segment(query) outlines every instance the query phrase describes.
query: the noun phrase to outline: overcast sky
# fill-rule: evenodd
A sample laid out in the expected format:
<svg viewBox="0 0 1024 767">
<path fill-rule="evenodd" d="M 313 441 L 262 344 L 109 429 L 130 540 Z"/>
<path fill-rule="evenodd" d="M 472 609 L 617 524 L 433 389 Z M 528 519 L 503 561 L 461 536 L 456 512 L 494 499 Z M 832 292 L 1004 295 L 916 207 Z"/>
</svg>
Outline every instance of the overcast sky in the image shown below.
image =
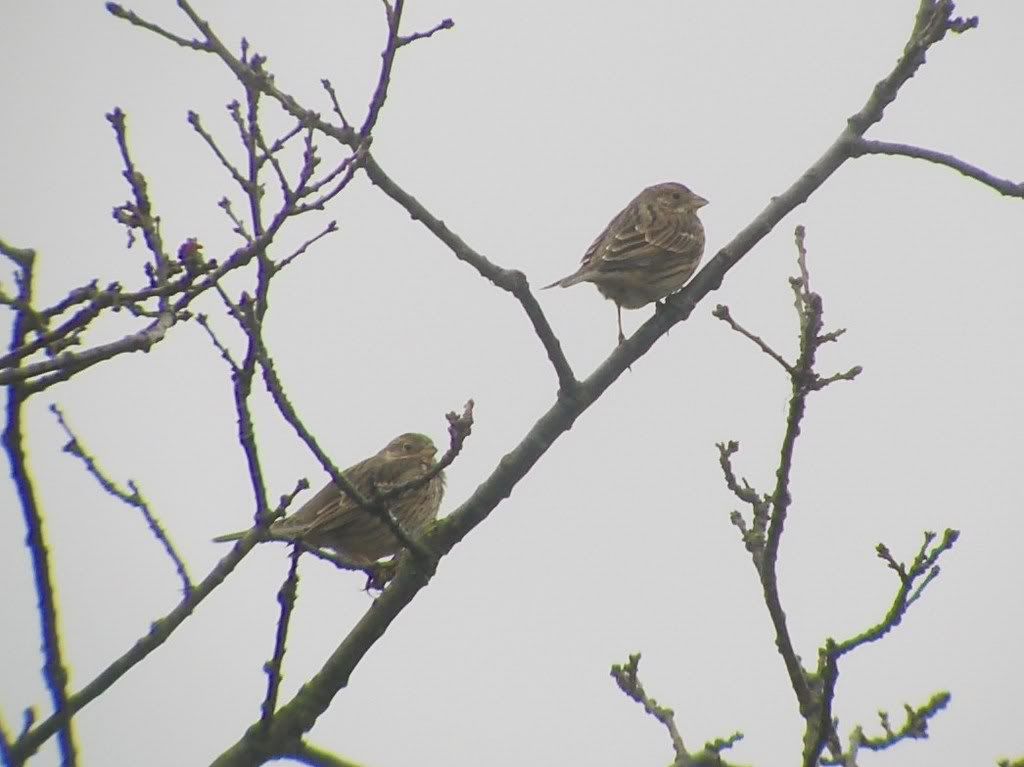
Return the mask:
<svg viewBox="0 0 1024 767">
<path fill-rule="evenodd" d="M 826 325 L 849 329 L 820 359 L 823 374 L 862 364 L 863 376 L 813 396 L 796 453 L 791 514 L 779 561 L 782 595 L 798 650 L 809 665 L 826 636 L 843 639 L 880 620 L 899 584 L 873 553 L 880 540 L 907 561 L 927 530 L 960 529 L 963 536 L 923 598 L 891 636 L 844 659 L 835 710 L 844 738 L 856 723 L 877 734 L 876 714 L 950 690 L 953 703 L 931 723 L 930 738 L 864 764 L 985 765 L 1024 752 L 1021 575 L 1024 343 L 1024 206 L 947 169 L 899 157 L 850 161 L 747 256 L 687 322 L 673 329 L 561 438 L 491 517 L 441 563 L 436 577 L 368 655 L 310 735 L 314 742 L 367 765 L 667 764 L 672 754 L 666 732 L 616 689 L 607 669 L 639 650 L 647 691 L 672 708 L 688 746 L 744 731 L 729 760 L 773 766 L 798 762 L 802 721 L 774 642 L 754 571 L 728 516 L 736 508 L 717 467 L 716 441 L 740 440 L 737 469 L 763 491 L 772 486 L 789 384 L 777 365 L 709 315 L 717 302 L 792 358 L 796 324 L 787 278 L 795 272 L 794 226 L 806 225 L 813 287 L 824 296 Z M 385 171 L 480 253 L 542 285 L 570 272 L 607 221 L 645 185 L 677 179 L 711 202 L 702 212 L 711 255 L 822 154 L 900 54 L 916 11 L 916 0 L 754 2 L 410 0 L 403 29 L 411 33 L 451 16 L 456 27 L 400 50 L 372 150 Z M 332 217 L 341 228 L 282 274 L 271 295 L 267 341 L 294 404 L 338 465 L 349 466 L 407 430 L 445 440 L 444 412 L 476 399 L 476 429 L 450 474 L 442 514 L 462 502 L 555 399 L 554 374 L 518 303 L 476 275 L 361 175 L 321 218 L 287 230 L 276 253 L 284 255 Z M 191 108 L 238 158 L 224 104 L 243 94 L 216 58 L 185 50 L 109 16 L 100 2 L 7 2 L 0 37 L 4 107 L 0 130 L 0 236 L 39 251 L 37 290 L 44 305 L 93 278 L 138 285 L 145 253 L 126 244 L 109 211 L 129 196 L 105 111 L 120 105 L 169 244 L 195 235 L 219 259 L 239 245 L 216 200 L 239 192 L 184 119 Z M 228 550 L 209 538 L 247 525 L 253 512 L 226 369 L 199 326 L 178 325 L 156 349 L 95 368 L 31 400 L 28 445 L 46 519 L 73 690 L 87 683 L 178 602 L 180 582 L 136 513 L 105 496 L 70 455 L 46 405 L 54 401 L 112 476 L 137 481 L 198 579 Z M 208 763 L 258 716 L 288 549 L 269 544 L 252 554 L 168 642 L 75 718 L 84 765 Z M 959 13 L 982 16 L 979 30 L 943 41 L 869 136 L 949 151 L 998 175 L 1024 180 L 1023 4 L 1014 0 L 963 0 Z M 329 77 L 352 119 L 360 120 L 375 82 L 385 30 L 381 5 L 374 1 L 195 3 L 227 42 L 247 38 L 288 93 L 328 115 L 320 78 Z M 23 522 L 10 483 L 0 486 L 0 575 L 6 596 L 0 642 L 0 715 L 15 729 L 27 704 L 49 714 Z M 304 560 L 281 697 L 288 700 L 369 606 L 360 576 Z M 585 285 L 537 294 L 578 375 L 586 375 L 614 348 L 615 308 Z M 272 499 L 303 477 L 322 485 L 319 466 L 259 393 L 256 430 Z M 170 1 L 139 0 L 128 7 L 189 37 L 196 33 Z M 136 325 L 122 318 L 97 325 L 94 344 Z M 624 314 L 627 335 L 652 313 L 648 308 Z M 238 335 L 220 312 L 213 325 L 237 348 Z M 56 763 L 52 743 L 33 764 Z"/>
</svg>

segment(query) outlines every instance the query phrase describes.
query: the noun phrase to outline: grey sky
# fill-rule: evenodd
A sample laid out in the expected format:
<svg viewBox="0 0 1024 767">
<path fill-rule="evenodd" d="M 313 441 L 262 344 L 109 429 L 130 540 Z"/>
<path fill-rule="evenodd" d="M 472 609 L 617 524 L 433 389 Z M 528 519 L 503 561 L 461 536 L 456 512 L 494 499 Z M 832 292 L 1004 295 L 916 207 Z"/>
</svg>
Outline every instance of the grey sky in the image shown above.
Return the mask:
<svg viewBox="0 0 1024 767">
<path fill-rule="evenodd" d="M 769 765 L 796 763 L 801 725 L 749 559 L 727 517 L 737 505 L 722 482 L 714 442 L 739 439 L 738 470 L 763 491 L 772 483 L 789 385 L 781 369 L 709 314 L 724 302 L 737 319 L 792 357 L 796 322 L 787 278 L 795 272 L 794 225 L 806 225 L 813 288 L 824 296 L 826 324 L 849 331 L 820 361 L 824 373 L 863 365 L 861 379 L 814 395 L 797 450 L 793 509 L 780 555 L 783 602 L 805 663 L 827 635 L 842 639 L 877 621 L 891 602 L 897 580 L 873 554 L 879 540 L 906 561 L 926 530 L 960 529 L 964 535 L 937 579 L 893 635 L 844 662 L 836 710 L 844 737 L 857 722 L 877 732 L 875 715 L 950 689 L 953 703 L 932 724 L 929 737 L 869 763 L 987 764 L 1024 751 L 1016 693 L 1024 684 L 1018 644 L 1024 628 L 1020 562 L 1023 407 L 1022 203 L 926 162 L 887 157 L 851 161 L 749 254 L 687 322 L 675 328 L 560 439 L 498 510 L 442 563 L 434 580 L 371 652 L 313 731 L 314 741 L 368 765 L 666 764 L 672 756 L 666 733 L 614 687 L 607 668 L 639 650 L 647 691 L 672 708 L 688 746 L 743 730 L 732 760 Z M 392 177 L 482 254 L 541 285 L 570 272 L 603 225 L 644 185 L 678 179 L 712 202 L 702 213 L 710 256 L 824 151 L 900 54 L 917 2 L 582 2 L 411 0 L 403 28 L 423 30 L 450 15 L 456 27 L 401 50 L 372 149 Z M 476 399 L 476 429 L 450 474 L 444 512 L 458 505 L 553 401 L 556 380 L 517 302 L 485 282 L 361 175 L 317 223 L 337 218 L 341 231 L 312 249 L 274 283 L 267 337 L 291 399 L 338 464 L 346 467 L 409 429 L 445 440 L 444 412 Z M 215 201 L 238 192 L 184 119 L 189 108 L 234 152 L 224 104 L 242 94 L 221 64 L 110 18 L 100 2 L 9 3 L 0 35 L 5 107 L 0 132 L 0 235 L 40 251 L 38 293 L 51 300 L 92 278 L 136 284 L 145 255 L 127 250 L 109 211 L 129 196 L 105 111 L 125 109 L 132 151 L 149 184 L 168 244 L 196 235 L 215 258 L 239 244 Z M 179 600 L 179 581 L 137 514 L 105 497 L 70 456 L 45 405 L 54 400 L 112 476 L 136 479 L 198 577 L 228 550 L 208 539 L 247 524 L 252 512 L 226 368 L 195 323 L 179 326 L 153 351 L 102 365 L 32 401 L 29 444 L 55 566 L 72 690 L 88 682 Z M 204 764 L 237 739 L 258 714 L 277 615 L 276 590 L 288 567 L 285 546 L 257 550 L 167 643 L 77 717 L 83 764 Z M 950 152 L 1003 177 L 1024 179 L 1024 97 L 1018 65 L 1024 6 L 1012 0 L 964 0 L 958 12 L 982 17 L 980 29 L 943 41 L 870 135 Z M 351 119 L 360 120 L 375 80 L 385 30 L 379 2 L 196 4 L 227 42 L 246 36 L 287 91 L 327 115 L 320 78 L 329 77 Z M 27 703 L 48 713 L 23 527 L 9 482 L 0 487 L 0 575 L 7 595 L 0 641 L 0 713 L 15 728 Z M 281 695 L 287 701 L 370 604 L 359 576 L 304 561 Z M 588 285 L 537 295 L 579 376 L 588 374 L 614 347 L 615 308 Z M 260 394 L 256 425 L 272 498 L 304 476 L 321 486 L 320 468 Z M 140 0 L 128 7 L 189 37 L 194 33 L 172 3 Z M 211 297 L 203 305 L 226 340 L 239 341 Z M 93 342 L 134 325 L 123 317 L 98 327 Z M 315 230 L 302 220 L 281 242 L 295 247 Z M 627 335 L 652 313 L 650 307 L 624 314 Z M 55 763 L 52 744 L 33 763 Z"/>
</svg>

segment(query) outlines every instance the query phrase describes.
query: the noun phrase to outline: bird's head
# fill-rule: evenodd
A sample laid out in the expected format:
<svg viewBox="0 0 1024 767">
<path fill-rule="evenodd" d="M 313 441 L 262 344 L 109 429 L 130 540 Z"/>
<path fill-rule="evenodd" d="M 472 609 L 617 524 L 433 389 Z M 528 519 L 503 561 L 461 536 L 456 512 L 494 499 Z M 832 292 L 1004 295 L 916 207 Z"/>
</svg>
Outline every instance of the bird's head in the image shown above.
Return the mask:
<svg viewBox="0 0 1024 767">
<path fill-rule="evenodd" d="M 416 433 L 407 433 L 393 439 L 382 452 L 388 459 L 414 459 L 427 464 L 431 463 L 437 451 L 436 447 L 430 438 L 425 435 Z"/>
<path fill-rule="evenodd" d="M 708 204 L 707 200 L 694 193 L 687 186 L 674 182 L 667 182 L 647 188 L 644 193 L 649 193 L 655 207 L 667 213 L 691 213 Z"/>
</svg>

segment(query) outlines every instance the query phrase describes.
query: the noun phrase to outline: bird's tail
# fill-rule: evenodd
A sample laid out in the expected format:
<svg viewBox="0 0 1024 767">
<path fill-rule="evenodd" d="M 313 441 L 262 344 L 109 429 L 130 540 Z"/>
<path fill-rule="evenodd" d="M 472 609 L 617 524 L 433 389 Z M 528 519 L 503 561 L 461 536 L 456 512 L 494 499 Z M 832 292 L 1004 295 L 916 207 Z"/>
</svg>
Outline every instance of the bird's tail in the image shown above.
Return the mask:
<svg viewBox="0 0 1024 767">
<path fill-rule="evenodd" d="M 246 530 L 231 533 L 215 537 L 211 540 L 217 543 L 232 542 L 240 539 L 250 531 Z"/>
<path fill-rule="evenodd" d="M 560 279 L 548 285 L 542 287 L 541 289 L 547 289 L 559 286 L 564 288 L 574 285 L 583 280 L 579 272 L 576 273 Z"/>
</svg>

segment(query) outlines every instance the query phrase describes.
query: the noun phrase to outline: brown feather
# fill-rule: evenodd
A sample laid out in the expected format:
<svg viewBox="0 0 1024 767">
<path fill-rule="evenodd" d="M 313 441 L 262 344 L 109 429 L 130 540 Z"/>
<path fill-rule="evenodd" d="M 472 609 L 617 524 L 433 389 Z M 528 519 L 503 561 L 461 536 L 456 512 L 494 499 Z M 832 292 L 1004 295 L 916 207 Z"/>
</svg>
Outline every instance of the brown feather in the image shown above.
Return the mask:
<svg viewBox="0 0 1024 767">
<path fill-rule="evenodd" d="M 594 283 L 602 294 L 624 308 L 636 308 L 664 297 L 683 286 L 696 269 L 704 250 L 704 230 L 695 212 L 707 202 L 680 184 L 669 182 L 646 188 L 614 218 L 585 252 L 580 268 L 574 273 L 545 287 L 566 287 L 586 281 Z"/>
<path fill-rule="evenodd" d="M 366 565 L 399 552 L 402 546 L 392 533 L 372 512 L 362 509 L 336 485 L 328 483 L 291 515 L 272 524 L 268 532 L 273 540 L 301 540 L 311 545 L 331 548 L 355 564 Z M 377 454 L 346 469 L 343 474 L 363 497 L 371 500 L 393 488 L 421 477 L 433 467 L 436 449 L 430 439 L 420 434 L 405 434 L 393 440 Z M 409 535 L 417 536 L 435 519 L 444 493 L 445 479 L 442 472 L 425 484 L 406 492 L 388 502 L 387 509 Z M 245 533 L 218 537 L 217 541 L 235 540 Z"/>
</svg>

